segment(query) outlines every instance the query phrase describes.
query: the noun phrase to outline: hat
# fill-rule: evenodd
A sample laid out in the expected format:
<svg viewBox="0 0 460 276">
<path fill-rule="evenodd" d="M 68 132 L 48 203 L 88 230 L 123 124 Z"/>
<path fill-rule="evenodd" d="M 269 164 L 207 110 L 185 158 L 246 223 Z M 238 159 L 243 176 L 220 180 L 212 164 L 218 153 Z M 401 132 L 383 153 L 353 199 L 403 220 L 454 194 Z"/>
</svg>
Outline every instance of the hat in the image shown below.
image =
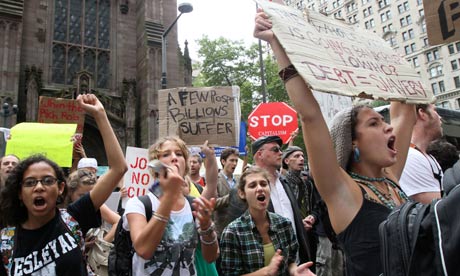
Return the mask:
<svg viewBox="0 0 460 276">
<path fill-rule="evenodd" d="M 348 162 L 350 158 L 352 151 L 352 130 L 351 121 L 352 107 L 349 107 L 337 113 L 332 120 L 330 127 L 330 133 L 335 149 L 337 157 L 337 161 L 340 166 L 346 171 Z"/>
<path fill-rule="evenodd" d="M 283 161 L 287 158 L 293 153 L 297 151 L 299 151 L 303 152 L 303 151 L 300 147 L 296 146 L 290 146 L 283 152 L 282 159 L 282 165 L 283 169 L 288 169 L 288 167 L 286 163 Z"/>
<path fill-rule="evenodd" d="M 94 158 L 81 158 L 78 163 L 77 168 L 78 169 L 85 168 L 89 168 L 87 167 L 93 168 L 97 170 L 98 168 L 98 164 L 96 159 Z"/>
<path fill-rule="evenodd" d="M 281 147 L 282 145 L 282 139 L 278 136 L 262 136 L 252 143 L 252 154 L 254 154 L 265 144 L 275 142 Z"/>
</svg>

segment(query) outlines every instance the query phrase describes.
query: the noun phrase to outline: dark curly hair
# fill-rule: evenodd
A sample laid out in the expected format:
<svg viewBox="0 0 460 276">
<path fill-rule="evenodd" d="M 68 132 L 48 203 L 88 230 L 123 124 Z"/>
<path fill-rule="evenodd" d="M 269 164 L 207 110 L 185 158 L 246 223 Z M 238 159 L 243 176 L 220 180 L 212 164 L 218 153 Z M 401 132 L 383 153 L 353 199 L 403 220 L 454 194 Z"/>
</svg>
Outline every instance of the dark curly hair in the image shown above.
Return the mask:
<svg viewBox="0 0 460 276">
<path fill-rule="evenodd" d="M 22 161 L 15 167 L 6 181 L 5 186 L 1 191 L 0 196 L 0 226 L 2 227 L 19 225 L 25 222 L 28 217 L 28 212 L 26 208 L 19 198 L 19 196 L 25 171 L 32 165 L 37 163 L 44 162 L 51 166 L 55 172 L 58 183 L 66 182 L 65 176 L 63 170 L 54 162 L 42 155 L 33 155 Z M 61 203 L 67 192 L 66 184 L 64 190 L 61 196 L 57 200 L 57 204 Z"/>
</svg>

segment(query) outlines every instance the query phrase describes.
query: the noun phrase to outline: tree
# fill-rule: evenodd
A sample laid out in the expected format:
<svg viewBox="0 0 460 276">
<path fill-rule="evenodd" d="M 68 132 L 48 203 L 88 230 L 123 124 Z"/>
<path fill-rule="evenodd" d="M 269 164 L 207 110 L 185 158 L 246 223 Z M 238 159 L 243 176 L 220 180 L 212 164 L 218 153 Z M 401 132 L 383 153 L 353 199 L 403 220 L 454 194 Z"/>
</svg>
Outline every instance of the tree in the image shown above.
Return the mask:
<svg viewBox="0 0 460 276">
<path fill-rule="evenodd" d="M 262 97 L 258 45 L 255 43 L 248 47 L 244 45 L 243 41 L 234 41 L 221 37 L 215 40 L 209 39 L 206 35 L 197 41 L 199 46 L 198 56 L 203 60 L 193 69 L 200 71 L 199 75 L 193 81 L 193 86 L 225 86 L 236 85 L 240 87 L 240 98 L 242 117 L 246 119 L 256 105 L 262 102 Z M 278 75 L 278 69 L 276 63 L 270 55 L 266 55 L 264 59 L 267 97 L 267 101 L 281 101 L 288 102 L 288 97 L 285 91 L 284 86 Z M 266 52 L 266 44 L 263 51 Z"/>
</svg>

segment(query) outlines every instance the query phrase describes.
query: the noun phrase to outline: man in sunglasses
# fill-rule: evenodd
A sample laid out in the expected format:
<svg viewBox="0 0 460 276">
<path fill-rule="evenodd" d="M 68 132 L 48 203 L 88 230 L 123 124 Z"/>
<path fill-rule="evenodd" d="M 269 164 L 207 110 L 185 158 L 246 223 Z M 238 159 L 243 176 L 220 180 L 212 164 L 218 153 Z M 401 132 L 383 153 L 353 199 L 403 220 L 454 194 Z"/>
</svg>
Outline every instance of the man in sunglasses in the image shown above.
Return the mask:
<svg viewBox="0 0 460 276">
<path fill-rule="evenodd" d="M 310 252 L 310 246 L 307 238 L 307 234 L 303 225 L 302 218 L 295 195 L 287 182 L 281 179 L 281 174 L 279 173 L 282 163 L 282 156 L 283 154 L 281 149 L 282 141 L 279 136 L 263 136 L 252 143 L 252 149 L 255 165 L 265 169 L 269 174 L 271 191 L 268 211 L 276 213 L 289 219 L 291 222 L 297 237 L 299 245 L 298 258 L 298 263 L 304 263 L 313 260 L 314 252 Z"/>
</svg>

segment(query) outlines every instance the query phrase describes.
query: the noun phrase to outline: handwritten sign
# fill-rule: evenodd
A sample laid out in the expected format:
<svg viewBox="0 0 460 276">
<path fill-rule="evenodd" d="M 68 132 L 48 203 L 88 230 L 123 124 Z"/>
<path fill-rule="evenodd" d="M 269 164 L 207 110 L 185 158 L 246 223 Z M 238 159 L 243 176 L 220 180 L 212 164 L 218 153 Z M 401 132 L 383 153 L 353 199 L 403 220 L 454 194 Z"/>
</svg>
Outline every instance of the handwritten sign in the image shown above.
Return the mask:
<svg viewBox="0 0 460 276">
<path fill-rule="evenodd" d="M 55 124 L 33 123 L 20 123 L 11 128 L 11 137 L 8 141 L 6 149 L 6 154 L 14 154 L 20 158 L 21 160 L 35 154 L 42 154 L 55 162 L 62 167 L 72 167 L 72 159 L 73 143 L 70 139 L 75 132 L 77 124 Z"/>
<path fill-rule="evenodd" d="M 124 205 L 129 198 L 137 197 L 143 195 L 147 194 L 148 189 L 153 183 L 153 176 L 150 175 L 148 168 L 148 150 L 143 148 L 130 147 L 128 146 L 126 150 L 126 159 L 128 166 L 128 170 L 125 174 L 124 179 L 124 185 L 127 191 L 127 197 L 123 198 L 122 204 Z"/>
<path fill-rule="evenodd" d="M 460 0 L 424 0 L 425 22 L 426 22 L 428 38 L 430 45 L 435 45 L 453 42 L 460 40 Z"/>
<path fill-rule="evenodd" d="M 205 140 L 208 140 L 209 144 L 225 146 L 239 146 L 240 107 L 239 102 L 239 87 L 234 86 L 232 87 L 189 87 L 161 90 L 159 93 L 159 123 L 160 137 L 170 135 L 177 135 L 183 139 L 188 145 L 202 145 Z"/>
<path fill-rule="evenodd" d="M 257 1 L 270 17 L 273 23 L 273 30 L 293 64 L 301 75 L 313 90 L 340 95 L 379 99 L 391 99 L 419 103 L 434 102 L 434 96 L 421 81 L 420 77 L 403 58 L 376 34 L 355 28 L 342 22 L 315 12 L 309 11 L 308 21 L 304 19 L 303 14 L 299 11 L 289 7 L 266 1 Z"/>
<path fill-rule="evenodd" d="M 83 133 L 84 124 L 85 116 L 85 112 L 76 100 L 58 98 L 50 97 L 40 96 L 39 101 L 38 118 L 38 122 L 43 123 L 77 123 L 77 133 Z"/>
</svg>

